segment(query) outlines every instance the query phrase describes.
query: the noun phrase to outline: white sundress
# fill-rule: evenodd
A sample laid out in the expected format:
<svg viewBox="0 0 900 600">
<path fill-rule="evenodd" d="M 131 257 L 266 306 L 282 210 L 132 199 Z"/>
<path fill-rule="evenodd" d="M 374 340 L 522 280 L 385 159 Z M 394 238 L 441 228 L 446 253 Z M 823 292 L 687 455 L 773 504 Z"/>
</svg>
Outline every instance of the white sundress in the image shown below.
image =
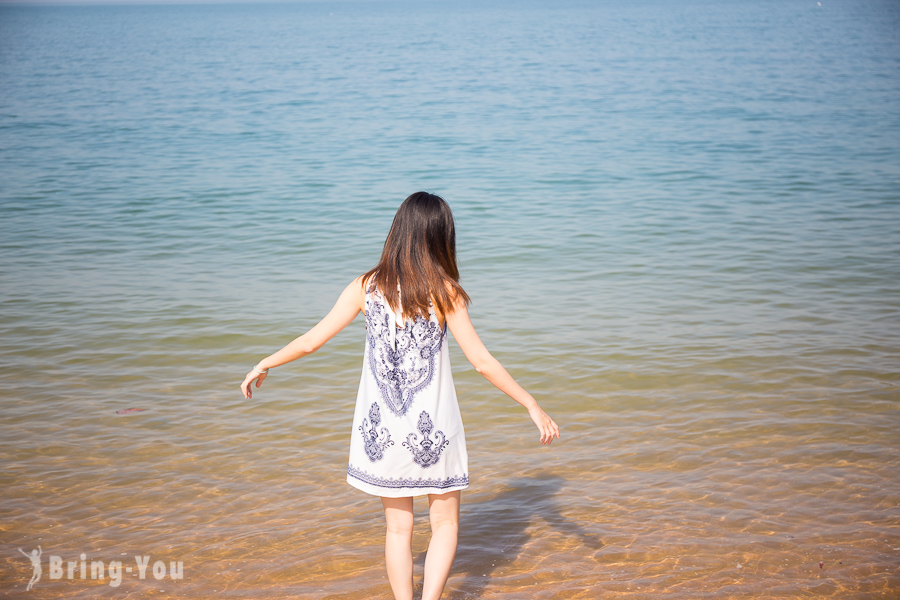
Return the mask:
<svg viewBox="0 0 900 600">
<path fill-rule="evenodd" d="M 402 327 L 398 327 L 400 315 L 392 310 L 378 289 L 371 285 L 366 293 L 365 310 L 367 332 L 363 366 L 353 422 L 347 480 L 350 485 L 370 494 L 385 497 L 404 497 L 428 494 L 440 494 L 468 488 L 468 466 L 464 431 L 451 373 L 446 328 L 441 328 L 432 307 L 428 320 L 421 316 L 405 320 Z"/>
</svg>

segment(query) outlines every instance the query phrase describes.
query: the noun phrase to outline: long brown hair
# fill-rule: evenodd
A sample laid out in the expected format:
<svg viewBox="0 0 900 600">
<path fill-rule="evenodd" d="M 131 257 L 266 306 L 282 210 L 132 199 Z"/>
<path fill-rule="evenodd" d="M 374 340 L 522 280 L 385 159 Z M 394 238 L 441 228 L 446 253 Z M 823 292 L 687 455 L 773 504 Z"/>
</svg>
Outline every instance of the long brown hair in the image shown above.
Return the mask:
<svg viewBox="0 0 900 600">
<path fill-rule="evenodd" d="M 470 299 L 458 282 L 459 274 L 457 265 L 454 221 L 449 205 L 439 196 L 425 192 L 416 192 L 405 199 L 397 211 L 385 242 L 379 263 L 362 277 L 366 286 L 376 285 L 392 309 L 402 306 L 403 318 L 428 317 L 430 304 L 434 306 L 435 312 L 443 318 L 453 312 L 453 304 L 461 298 L 467 306 Z"/>
</svg>

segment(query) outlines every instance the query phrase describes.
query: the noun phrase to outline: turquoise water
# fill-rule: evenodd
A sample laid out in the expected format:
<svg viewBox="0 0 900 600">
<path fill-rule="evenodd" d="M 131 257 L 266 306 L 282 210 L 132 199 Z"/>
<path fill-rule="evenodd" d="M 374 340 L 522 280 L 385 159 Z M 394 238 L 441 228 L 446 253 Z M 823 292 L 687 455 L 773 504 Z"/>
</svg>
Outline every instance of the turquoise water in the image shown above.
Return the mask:
<svg viewBox="0 0 900 600">
<path fill-rule="evenodd" d="M 900 9 L 890 2 L 697 2 L 456 4 L 388 2 L 249 5 L 0 7 L 0 388 L 1 594 L 19 595 L 30 571 L 18 547 L 106 561 L 140 552 L 186 563 L 181 581 L 126 579 L 118 589 L 91 580 L 43 579 L 31 593 L 35 598 L 119 596 L 389 598 L 381 565 L 379 505 L 343 483 L 352 408 L 361 365 L 363 326 L 359 320 L 312 358 L 280 369 L 248 403 L 236 387 L 253 362 L 314 325 L 349 281 L 375 263 L 396 207 L 411 192 L 425 188 L 447 198 L 456 215 L 462 283 L 473 298 L 472 318 L 486 344 L 562 425 L 561 443 L 541 449 L 526 415 L 488 386 L 451 347 L 470 451 L 472 487 L 464 496 L 461 547 L 447 593 L 453 598 L 742 597 L 893 597 L 900 591 L 900 374 Z M 114 411 L 131 406 L 148 411 L 120 417 Z"/>
</svg>

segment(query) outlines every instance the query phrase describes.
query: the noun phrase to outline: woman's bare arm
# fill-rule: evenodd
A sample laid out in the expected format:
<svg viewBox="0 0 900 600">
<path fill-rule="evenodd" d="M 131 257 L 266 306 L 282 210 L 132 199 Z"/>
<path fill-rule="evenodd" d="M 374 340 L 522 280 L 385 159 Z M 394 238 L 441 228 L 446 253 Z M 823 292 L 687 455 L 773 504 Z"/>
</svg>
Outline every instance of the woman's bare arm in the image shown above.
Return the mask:
<svg viewBox="0 0 900 600">
<path fill-rule="evenodd" d="M 478 336 L 471 321 L 464 303 L 458 302 L 452 313 L 446 316 L 447 325 L 466 357 L 476 370 L 496 387 L 528 410 L 529 414 L 541 433 L 541 444 L 550 444 L 554 437 L 560 438 L 558 425 L 541 408 L 531 394 L 519 385 L 496 358 L 492 356 Z"/>
<path fill-rule="evenodd" d="M 364 308 L 365 292 L 360 277 L 346 287 L 329 313 L 316 325 L 306 333 L 296 338 L 282 349 L 263 359 L 255 367 L 264 370 L 283 365 L 315 352 L 333 337 L 351 323 Z M 268 374 L 255 371 L 249 372 L 240 386 L 246 398 L 252 398 L 251 384 L 255 379 L 257 389 Z"/>
</svg>

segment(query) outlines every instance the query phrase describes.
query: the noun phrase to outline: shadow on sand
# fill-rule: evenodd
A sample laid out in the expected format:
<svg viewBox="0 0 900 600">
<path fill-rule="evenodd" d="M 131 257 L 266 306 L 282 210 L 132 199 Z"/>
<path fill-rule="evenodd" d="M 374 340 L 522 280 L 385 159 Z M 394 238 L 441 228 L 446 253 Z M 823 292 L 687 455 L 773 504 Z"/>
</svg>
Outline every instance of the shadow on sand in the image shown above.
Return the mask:
<svg viewBox="0 0 900 600">
<path fill-rule="evenodd" d="M 464 578 L 448 596 L 450 600 L 481 598 L 494 573 L 507 567 L 515 561 L 532 536 L 528 529 L 537 520 L 541 520 L 560 533 L 577 538 L 594 553 L 604 545 L 599 537 L 588 532 L 580 525 L 564 517 L 557 496 L 567 480 L 554 475 L 536 476 L 510 480 L 498 494 L 487 500 L 472 504 L 462 503 L 459 545 L 452 571 L 455 575 L 464 574 Z M 424 552 L 418 559 L 424 562 Z"/>
</svg>

